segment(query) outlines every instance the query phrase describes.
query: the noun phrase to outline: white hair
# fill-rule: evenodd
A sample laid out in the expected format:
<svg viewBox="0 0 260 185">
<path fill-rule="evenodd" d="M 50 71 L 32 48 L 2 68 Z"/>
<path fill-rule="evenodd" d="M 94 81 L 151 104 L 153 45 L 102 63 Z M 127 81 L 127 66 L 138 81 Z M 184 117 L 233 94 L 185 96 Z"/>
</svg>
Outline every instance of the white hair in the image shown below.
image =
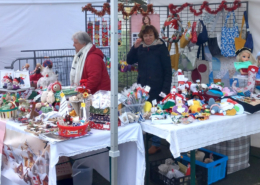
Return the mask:
<svg viewBox="0 0 260 185">
<path fill-rule="evenodd" d="M 85 44 L 87 45 L 88 43 L 92 43 L 91 40 L 90 35 L 89 37 L 88 33 L 82 31 L 78 31 L 80 32 L 75 32 L 77 33 L 73 34 L 72 38 L 73 40 L 76 39 L 77 39 L 80 44 Z"/>
</svg>

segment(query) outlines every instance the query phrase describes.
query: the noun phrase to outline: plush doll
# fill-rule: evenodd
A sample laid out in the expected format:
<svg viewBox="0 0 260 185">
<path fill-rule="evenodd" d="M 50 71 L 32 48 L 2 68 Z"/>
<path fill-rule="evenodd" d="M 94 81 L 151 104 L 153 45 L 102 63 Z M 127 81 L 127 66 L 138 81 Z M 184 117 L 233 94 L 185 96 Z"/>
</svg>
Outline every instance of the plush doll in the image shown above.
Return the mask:
<svg viewBox="0 0 260 185">
<path fill-rule="evenodd" d="M 42 75 L 44 76 L 40 78 L 37 83 L 37 88 L 42 88 L 40 89 L 46 88 L 52 83 L 56 82 L 57 80 L 57 75 L 53 72 L 51 67 L 47 66 L 42 70 Z"/>
<path fill-rule="evenodd" d="M 200 104 L 200 102 L 196 100 L 193 100 L 193 105 L 190 106 L 189 109 L 191 112 L 192 113 L 197 113 L 201 111 L 202 107 Z"/>
<path fill-rule="evenodd" d="M 163 105 L 164 104 L 163 106 L 163 110 L 168 109 L 174 106 L 175 104 L 175 99 L 176 91 L 177 91 L 175 87 L 175 85 L 171 90 L 171 91 L 162 101 Z"/>
<path fill-rule="evenodd" d="M 230 96 L 238 94 L 232 89 L 233 88 L 228 87 L 224 87 L 222 90 L 223 95 L 226 96 Z"/>
<path fill-rule="evenodd" d="M 214 99 L 212 98 L 210 98 L 208 104 L 207 108 L 210 109 L 211 114 L 222 113 L 223 113 L 223 110 L 221 108 L 219 103 L 216 103 Z"/>
<path fill-rule="evenodd" d="M 176 113 L 180 115 L 184 113 L 188 113 L 189 111 L 188 107 L 183 104 L 183 101 L 184 97 L 182 95 L 176 94 L 176 100 L 175 98 L 176 105 L 172 108 L 172 112 Z"/>
<path fill-rule="evenodd" d="M 236 56 L 237 62 L 234 63 L 234 65 L 235 69 L 241 73 L 241 75 L 247 75 L 248 73 L 248 67 L 251 65 L 256 65 L 256 61 L 253 56 L 251 52 L 251 49 L 249 48 L 244 47 L 240 49 L 236 51 L 237 58 Z"/>
<path fill-rule="evenodd" d="M 251 65 L 248 68 L 248 77 L 247 86 L 245 87 L 236 87 L 237 81 L 237 80 L 234 81 L 232 85 L 232 89 L 236 91 L 237 92 L 242 92 L 244 93 L 248 91 L 251 93 L 253 93 L 255 85 L 256 75 L 258 71 L 258 67 Z"/>
<path fill-rule="evenodd" d="M 20 82 L 20 78 L 15 78 L 13 81 L 13 90 L 15 90 L 20 89 L 20 85 L 19 87 Z"/>
</svg>

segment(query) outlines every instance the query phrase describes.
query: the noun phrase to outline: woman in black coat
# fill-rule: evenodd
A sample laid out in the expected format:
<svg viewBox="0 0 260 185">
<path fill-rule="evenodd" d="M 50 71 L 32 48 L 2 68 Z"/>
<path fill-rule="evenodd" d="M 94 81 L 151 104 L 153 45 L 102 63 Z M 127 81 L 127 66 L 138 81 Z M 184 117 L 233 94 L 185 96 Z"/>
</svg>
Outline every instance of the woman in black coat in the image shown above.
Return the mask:
<svg viewBox="0 0 260 185">
<path fill-rule="evenodd" d="M 127 63 L 130 64 L 138 63 L 138 76 L 137 83 L 143 85 L 141 86 L 147 85 L 151 87 L 149 94 L 149 101 L 155 100 L 159 101 L 163 99 L 158 95 L 162 92 L 166 94 L 170 93 L 170 89 L 172 80 L 172 73 L 170 56 L 167 48 L 164 42 L 160 38 L 159 40 L 159 35 L 155 27 L 151 25 L 144 28 L 139 34 L 140 38 L 136 40 L 134 45 L 129 52 L 127 56 Z"/>
<path fill-rule="evenodd" d="M 152 101 L 156 99 L 158 103 L 163 98 L 158 95 L 162 92 L 166 94 L 166 95 L 170 93 L 171 84 L 172 80 L 172 73 L 170 56 L 167 48 L 164 42 L 160 38 L 159 40 L 159 35 L 155 27 L 151 25 L 147 25 L 144 29 L 142 29 L 139 35 L 140 38 L 136 40 L 134 45 L 129 52 L 127 56 L 127 63 L 130 64 L 138 63 L 138 76 L 137 83 L 143 86 L 147 85 L 151 87 L 149 94 L 149 98 L 148 101 Z M 152 145 L 148 152 L 149 154 L 153 154 L 160 150 L 159 145 L 160 147 L 160 138 L 153 135 L 152 140 Z"/>
</svg>

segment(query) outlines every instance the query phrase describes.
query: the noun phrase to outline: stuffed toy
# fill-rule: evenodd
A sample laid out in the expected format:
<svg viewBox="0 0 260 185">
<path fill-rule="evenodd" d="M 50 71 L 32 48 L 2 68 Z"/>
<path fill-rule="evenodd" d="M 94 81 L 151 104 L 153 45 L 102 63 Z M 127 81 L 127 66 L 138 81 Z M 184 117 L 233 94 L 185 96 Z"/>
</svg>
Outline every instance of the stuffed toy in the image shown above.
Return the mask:
<svg viewBox="0 0 260 185">
<path fill-rule="evenodd" d="M 211 114 L 222 113 L 223 113 L 223 110 L 221 108 L 219 103 L 216 103 L 214 99 L 212 98 L 210 98 L 208 102 L 208 104 L 207 108 L 210 109 Z"/>
<path fill-rule="evenodd" d="M 224 87 L 222 90 L 223 95 L 226 96 L 230 96 L 238 94 L 232 89 L 233 88 L 228 87 Z"/>
<path fill-rule="evenodd" d="M 5 77 L 4 76 L 5 80 L 3 88 L 5 88 L 9 90 L 12 90 L 13 88 L 13 79 L 10 75 L 9 77 Z"/>
<path fill-rule="evenodd" d="M 43 77 L 40 78 L 37 83 L 37 88 L 41 88 L 42 89 L 46 88 L 52 83 L 56 82 L 57 80 L 57 76 L 52 70 L 52 65 L 51 65 L 44 67 L 41 73 Z"/>
<path fill-rule="evenodd" d="M 19 78 L 15 78 L 13 81 L 13 90 L 15 90 L 20 89 L 20 85 L 19 87 L 20 81 L 20 76 Z"/>
<path fill-rule="evenodd" d="M 196 100 L 193 100 L 193 105 L 190 106 L 189 109 L 191 112 L 192 113 L 197 113 L 201 111 L 202 107 L 200 104 L 200 102 Z"/>
<path fill-rule="evenodd" d="M 232 89 L 236 91 L 237 92 L 242 92 L 244 93 L 248 91 L 252 93 L 253 93 L 255 85 L 256 75 L 256 74 L 258 71 L 258 67 L 251 65 L 248 68 L 248 75 L 247 86 L 245 87 L 237 87 L 236 88 L 237 80 L 234 81 L 232 85 Z"/>
<path fill-rule="evenodd" d="M 171 90 L 171 91 L 162 101 L 163 105 L 164 104 L 163 106 L 163 110 L 168 109 L 174 106 L 175 104 L 175 99 L 176 91 L 177 91 L 175 87 L 175 85 Z"/>
<path fill-rule="evenodd" d="M 176 105 L 172 108 L 172 112 L 176 113 L 180 115 L 184 113 L 188 113 L 189 111 L 188 107 L 187 106 L 183 104 L 184 97 L 182 95 L 178 94 L 176 94 L 176 100 L 175 98 Z"/>
</svg>

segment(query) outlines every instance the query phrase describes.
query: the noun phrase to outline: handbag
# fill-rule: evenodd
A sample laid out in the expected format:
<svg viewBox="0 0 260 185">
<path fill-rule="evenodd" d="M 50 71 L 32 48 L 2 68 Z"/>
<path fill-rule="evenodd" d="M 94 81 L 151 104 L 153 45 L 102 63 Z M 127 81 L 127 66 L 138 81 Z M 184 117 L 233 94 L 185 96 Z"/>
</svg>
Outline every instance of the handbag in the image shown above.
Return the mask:
<svg viewBox="0 0 260 185">
<path fill-rule="evenodd" d="M 201 45 L 206 42 L 208 41 L 208 34 L 207 29 L 202 20 L 199 20 L 199 22 L 197 32 L 198 37 L 197 38 L 197 43 L 195 44 L 200 45 Z M 202 24 L 202 30 L 200 33 L 201 27 Z"/>
<path fill-rule="evenodd" d="M 213 37 L 212 37 L 208 39 L 208 47 L 212 56 L 214 56 L 221 55 L 221 51 L 219 47 L 218 40 L 217 36 Z M 225 13 L 223 9 L 222 11 L 221 11 L 217 14 L 214 22 L 212 27 L 211 28 L 211 32 L 214 32 L 215 30 L 215 26 L 216 26 L 219 19 L 221 12 L 222 14 L 222 15 L 225 19 L 225 15 L 224 15 Z"/>
<path fill-rule="evenodd" d="M 179 43 L 175 42 L 175 54 L 170 56 L 171 60 L 171 66 L 173 70 L 174 68 L 177 72 L 178 69 L 178 66 L 180 54 L 179 51 L 178 44 Z M 172 44 L 173 43 L 169 43 L 168 48 L 169 54 L 171 49 Z"/>
<path fill-rule="evenodd" d="M 228 13 L 225 20 L 224 26 L 222 27 L 221 36 L 221 54 L 226 57 L 231 57 L 236 56 L 235 51 L 235 44 L 234 39 L 239 36 L 239 32 L 237 24 L 236 25 L 235 15 L 234 11 L 232 11 L 233 15 L 233 27 L 227 27 L 227 21 L 231 15 L 231 12 L 228 12 Z"/>
<path fill-rule="evenodd" d="M 179 60 L 178 69 L 181 69 L 183 71 L 191 71 L 195 69 L 196 67 L 195 65 L 191 63 L 188 57 L 183 53 L 181 54 L 180 55 Z"/>
<path fill-rule="evenodd" d="M 201 83 L 208 84 L 209 82 L 209 62 L 205 60 L 204 50 L 204 46 L 202 45 L 200 45 L 198 51 L 198 53 L 196 63 L 196 68 L 192 71 L 191 78 L 194 83 L 199 79 Z M 202 49 L 202 59 L 199 59 L 200 51 L 201 47 Z"/>
<path fill-rule="evenodd" d="M 249 30 L 248 18 L 247 11 L 245 11 L 244 14 L 245 21 L 247 30 L 247 35 L 246 42 L 244 46 L 245 47 L 250 48 L 252 53 L 253 53 L 253 40 L 251 32 Z"/>
<path fill-rule="evenodd" d="M 191 31 L 191 28 L 188 24 L 187 27 L 185 31 L 180 40 L 180 48 L 184 48 L 188 45 L 191 38 L 191 33 L 190 35 Z"/>
<path fill-rule="evenodd" d="M 238 50 L 244 47 L 244 46 L 246 42 L 246 40 L 242 38 L 242 31 L 245 21 L 245 19 L 243 15 L 242 21 L 240 33 L 238 38 L 235 38 L 235 46 L 236 50 Z"/>
</svg>

